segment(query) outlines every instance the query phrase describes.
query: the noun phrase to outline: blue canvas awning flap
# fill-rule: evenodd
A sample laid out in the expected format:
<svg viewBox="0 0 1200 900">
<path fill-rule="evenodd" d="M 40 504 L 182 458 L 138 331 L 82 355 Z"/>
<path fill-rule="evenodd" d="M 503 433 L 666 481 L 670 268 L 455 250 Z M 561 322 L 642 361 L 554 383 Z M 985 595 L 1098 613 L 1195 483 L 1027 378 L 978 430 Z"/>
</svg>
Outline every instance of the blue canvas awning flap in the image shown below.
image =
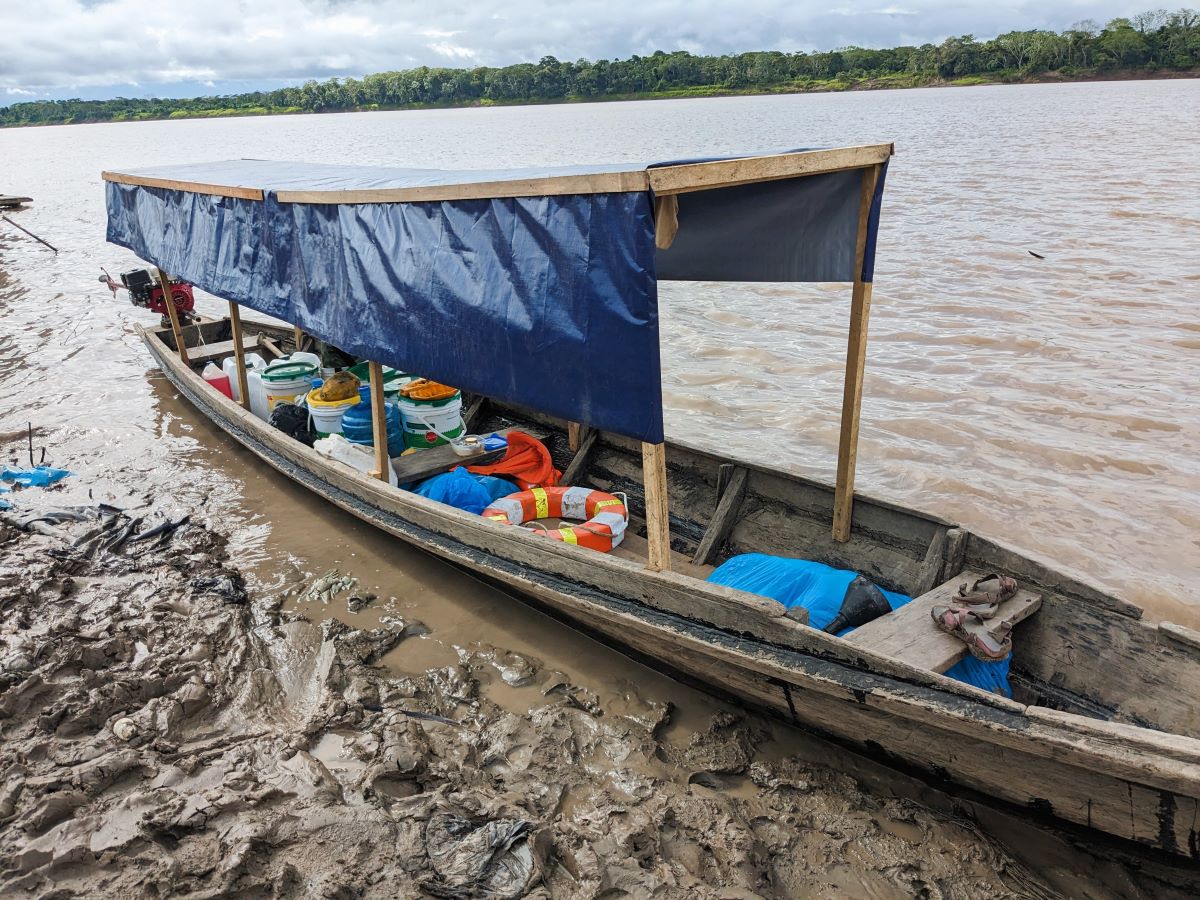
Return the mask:
<svg viewBox="0 0 1200 900">
<path fill-rule="evenodd" d="M 108 239 L 205 291 L 290 323 L 354 355 L 653 444 L 663 440 L 658 335 L 657 280 L 662 279 L 816 281 L 870 280 L 883 177 L 891 145 L 653 166 L 623 165 L 461 172 L 245 160 L 107 173 Z M 863 169 L 876 165 L 880 174 L 870 209 L 868 250 L 858 271 L 856 249 Z M 667 197 L 678 204 L 679 231 L 669 249 L 655 248 L 655 200 Z"/>
</svg>

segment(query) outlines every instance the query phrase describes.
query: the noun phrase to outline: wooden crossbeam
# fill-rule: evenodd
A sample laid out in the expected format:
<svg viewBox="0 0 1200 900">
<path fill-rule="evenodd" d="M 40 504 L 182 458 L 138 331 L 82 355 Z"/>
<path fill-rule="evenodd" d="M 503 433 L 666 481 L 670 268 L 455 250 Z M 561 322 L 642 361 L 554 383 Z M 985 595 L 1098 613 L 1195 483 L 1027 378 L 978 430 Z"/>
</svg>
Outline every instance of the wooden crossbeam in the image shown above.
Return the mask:
<svg viewBox="0 0 1200 900">
<path fill-rule="evenodd" d="M 710 564 L 736 522 L 742 501 L 746 493 L 748 474 L 747 470 L 741 467 L 736 467 L 725 489 L 720 495 L 716 509 L 692 559 L 694 565 L 706 565 Z"/>
</svg>

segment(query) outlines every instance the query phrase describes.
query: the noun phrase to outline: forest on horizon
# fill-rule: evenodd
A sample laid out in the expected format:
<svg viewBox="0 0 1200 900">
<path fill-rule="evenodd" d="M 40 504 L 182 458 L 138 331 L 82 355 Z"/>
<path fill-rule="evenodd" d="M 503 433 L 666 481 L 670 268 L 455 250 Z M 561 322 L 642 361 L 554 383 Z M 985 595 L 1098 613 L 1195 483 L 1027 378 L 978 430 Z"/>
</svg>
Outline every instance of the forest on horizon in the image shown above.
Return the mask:
<svg viewBox="0 0 1200 900">
<path fill-rule="evenodd" d="M 1155 10 L 1101 24 L 1086 19 L 1060 32 L 1041 30 L 1013 31 L 981 42 L 972 35 L 952 36 L 939 44 L 873 49 L 852 46 L 814 53 L 765 51 L 716 56 L 661 51 L 629 59 L 565 62 L 548 55 L 536 63 L 465 69 L 428 67 L 319 81 L 274 90 L 189 99 L 46 100 L 21 102 L 0 108 L 0 127 L 161 119 L 603 100 L 918 87 L 944 83 L 958 85 L 1115 77 L 1156 77 L 1200 73 L 1200 11 L 1181 9 L 1173 12 Z"/>
</svg>

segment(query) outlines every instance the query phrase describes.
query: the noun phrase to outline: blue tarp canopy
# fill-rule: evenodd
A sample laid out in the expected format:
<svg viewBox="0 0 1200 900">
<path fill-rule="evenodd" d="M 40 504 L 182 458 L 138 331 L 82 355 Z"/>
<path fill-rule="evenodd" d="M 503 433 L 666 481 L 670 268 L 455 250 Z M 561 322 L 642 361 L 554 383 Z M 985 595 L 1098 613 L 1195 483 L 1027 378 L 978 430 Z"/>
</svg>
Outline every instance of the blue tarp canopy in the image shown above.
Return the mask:
<svg viewBox="0 0 1200 900">
<path fill-rule="evenodd" d="M 890 145 L 670 163 L 463 172 L 244 160 L 106 173 L 109 240 L 208 292 L 295 325 L 348 353 L 567 419 L 653 443 L 663 440 L 657 302 L 657 280 L 840 281 L 871 280 L 880 200 Z M 863 209 L 868 213 L 865 245 L 856 245 Z M 878 173 L 873 192 L 864 195 L 864 172 Z"/>
</svg>

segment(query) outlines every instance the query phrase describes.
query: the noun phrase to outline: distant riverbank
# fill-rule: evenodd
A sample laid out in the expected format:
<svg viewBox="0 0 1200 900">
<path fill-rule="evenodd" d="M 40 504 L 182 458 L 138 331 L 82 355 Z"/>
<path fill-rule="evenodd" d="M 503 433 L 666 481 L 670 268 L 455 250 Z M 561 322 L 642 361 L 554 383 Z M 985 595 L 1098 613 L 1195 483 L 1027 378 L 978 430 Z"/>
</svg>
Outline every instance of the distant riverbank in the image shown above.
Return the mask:
<svg viewBox="0 0 1200 900">
<path fill-rule="evenodd" d="M 806 78 L 735 87 L 720 84 L 683 86 L 665 89 L 607 93 L 599 96 L 527 97 L 507 99 L 474 98 L 441 102 L 363 103 L 312 108 L 298 105 L 231 105 L 247 96 L 202 98 L 188 100 L 57 101 L 45 105 L 70 104 L 61 117 L 46 116 L 37 121 L 8 121 L 8 114 L 14 107 L 0 108 L 0 128 L 112 122 L 150 121 L 351 112 L 391 111 L 608 102 L 911 89 L 971 86 L 1200 78 L 1200 67 L 1182 70 L 1141 68 L 1060 70 L 1023 73 L 1018 70 L 1002 70 L 947 79 L 933 74 L 893 73 L 882 75 L 851 76 L 844 72 L 833 78 Z M 125 103 L 133 108 L 126 110 L 111 110 L 114 103 Z M 88 115 L 90 106 L 96 107 L 95 115 Z"/>
</svg>

